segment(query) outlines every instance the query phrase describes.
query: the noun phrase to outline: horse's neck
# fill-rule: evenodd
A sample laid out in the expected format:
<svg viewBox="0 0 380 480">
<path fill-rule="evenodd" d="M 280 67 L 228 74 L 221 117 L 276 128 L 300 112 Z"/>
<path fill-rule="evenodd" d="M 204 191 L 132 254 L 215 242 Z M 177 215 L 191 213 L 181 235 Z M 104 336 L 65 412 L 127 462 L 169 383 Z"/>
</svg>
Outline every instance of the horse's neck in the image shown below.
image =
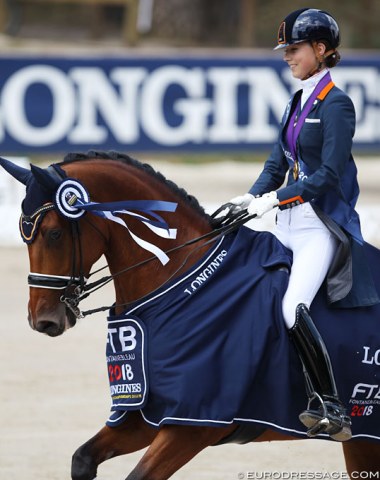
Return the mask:
<svg viewBox="0 0 380 480">
<path fill-rule="evenodd" d="M 116 277 L 114 281 L 116 296 L 116 304 L 122 304 L 137 300 L 153 291 L 171 279 L 183 273 L 193 265 L 204 253 L 207 248 L 201 248 L 204 240 L 193 245 L 182 248 L 168 254 L 170 260 L 164 267 L 157 258 L 141 266 L 134 267 L 125 274 Z M 165 252 L 203 235 L 211 230 L 207 217 L 203 215 L 195 208 L 165 186 L 153 181 L 145 182 L 145 187 L 144 199 L 148 200 L 158 198 L 163 200 L 177 202 L 178 206 L 176 212 L 164 215 L 169 227 L 177 229 L 177 236 L 175 240 L 163 239 L 150 231 L 142 223 L 135 219 L 128 219 L 128 225 L 133 233 L 144 240 L 156 245 Z M 139 246 L 126 231 L 122 232 L 118 225 L 110 223 L 110 242 L 108 250 L 105 254 L 112 275 L 126 268 L 138 264 L 153 255 Z M 128 194 L 129 198 L 141 198 L 141 192 L 133 192 L 133 185 L 139 182 L 129 182 L 130 188 Z M 157 187 L 163 189 L 161 194 L 157 195 Z"/>
<path fill-rule="evenodd" d="M 125 274 L 115 277 L 114 282 L 116 297 L 116 304 L 123 304 L 138 300 L 163 285 L 169 280 L 183 273 L 199 260 L 207 249 L 201 245 L 206 242 L 203 240 L 192 245 L 181 248 L 168 254 L 170 260 L 165 266 L 156 258 L 140 266 L 138 264 L 153 255 L 140 247 L 129 238 L 127 242 L 125 237 L 114 235 L 111 247 L 106 255 L 111 274 L 115 274 L 125 268 L 135 266 Z M 211 230 L 206 220 L 196 215 L 192 220 L 184 218 L 178 226 L 178 235 L 176 240 L 159 240 L 155 237 L 149 236 L 145 230 L 132 229 L 134 233 L 160 247 L 164 252 L 177 246 L 181 246 L 188 241 L 197 238 Z"/>
</svg>

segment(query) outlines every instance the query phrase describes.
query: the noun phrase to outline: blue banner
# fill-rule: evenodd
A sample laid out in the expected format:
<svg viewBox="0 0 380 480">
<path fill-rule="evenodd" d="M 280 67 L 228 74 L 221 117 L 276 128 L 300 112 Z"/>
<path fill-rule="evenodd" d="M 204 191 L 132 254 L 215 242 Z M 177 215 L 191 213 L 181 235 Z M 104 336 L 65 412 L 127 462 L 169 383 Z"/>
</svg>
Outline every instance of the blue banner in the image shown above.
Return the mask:
<svg viewBox="0 0 380 480">
<path fill-rule="evenodd" d="M 0 81 L 0 138 L 2 154 L 82 151 L 90 148 L 125 151 L 205 151 L 269 149 L 276 139 L 278 126 L 290 94 L 298 88 L 298 81 L 293 79 L 288 68 L 281 58 L 274 54 L 275 58 L 239 56 L 214 58 L 201 56 L 152 58 L 140 57 L 81 58 L 73 57 L 0 57 L 1 76 Z M 345 58 L 332 73 L 334 82 L 349 94 L 354 102 L 357 114 L 356 148 L 371 150 L 380 149 L 380 55 Z"/>
</svg>

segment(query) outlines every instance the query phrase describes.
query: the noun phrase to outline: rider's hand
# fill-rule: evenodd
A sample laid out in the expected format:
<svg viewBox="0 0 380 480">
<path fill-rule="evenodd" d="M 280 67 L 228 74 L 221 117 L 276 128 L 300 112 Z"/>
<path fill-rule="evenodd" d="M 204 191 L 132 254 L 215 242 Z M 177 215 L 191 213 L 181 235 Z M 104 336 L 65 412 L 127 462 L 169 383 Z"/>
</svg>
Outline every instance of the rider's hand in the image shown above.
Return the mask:
<svg viewBox="0 0 380 480">
<path fill-rule="evenodd" d="M 247 209 L 253 198 L 254 198 L 252 194 L 248 193 L 244 194 L 245 195 L 235 197 L 229 201 L 229 203 L 234 205 L 233 210 L 236 213 Z"/>
<path fill-rule="evenodd" d="M 261 196 L 257 198 L 253 197 L 247 208 L 249 215 L 255 215 L 259 218 L 264 214 L 272 209 L 277 206 L 278 206 L 279 202 L 276 192 L 272 191 Z"/>
</svg>

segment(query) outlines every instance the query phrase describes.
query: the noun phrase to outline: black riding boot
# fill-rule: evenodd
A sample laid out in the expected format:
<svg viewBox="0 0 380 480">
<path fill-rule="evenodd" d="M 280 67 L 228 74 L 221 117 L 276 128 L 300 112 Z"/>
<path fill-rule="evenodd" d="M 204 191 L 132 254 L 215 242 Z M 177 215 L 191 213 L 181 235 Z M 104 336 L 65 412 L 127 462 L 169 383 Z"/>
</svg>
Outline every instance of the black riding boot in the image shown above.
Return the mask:
<svg viewBox="0 0 380 480">
<path fill-rule="evenodd" d="M 313 322 L 308 309 L 304 304 L 298 304 L 296 311 L 296 323 L 289 331 L 303 365 L 307 383 L 309 400 L 307 408 L 299 417 L 301 421 L 308 429 L 308 436 L 313 437 L 320 433 L 328 433 L 333 440 L 344 441 L 351 439 L 351 421 L 342 403 L 339 399 L 331 364 L 330 358 L 323 340 Z M 319 400 L 319 407 L 311 410 L 311 402 Z"/>
</svg>

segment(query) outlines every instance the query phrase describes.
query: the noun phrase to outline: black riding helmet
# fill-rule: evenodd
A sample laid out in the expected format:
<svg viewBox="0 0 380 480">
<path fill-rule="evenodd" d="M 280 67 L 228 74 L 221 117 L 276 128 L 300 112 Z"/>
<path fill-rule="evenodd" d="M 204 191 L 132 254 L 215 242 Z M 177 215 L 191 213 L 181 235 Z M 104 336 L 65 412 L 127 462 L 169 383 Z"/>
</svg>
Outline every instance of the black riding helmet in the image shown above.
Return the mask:
<svg viewBox="0 0 380 480">
<path fill-rule="evenodd" d="M 335 19 L 328 13 L 318 9 L 308 8 L 304 8 L 295 11 L 289 14 L 280 25 L 278 33 L 278 44 L 274 49 L 284 48 L 290 45 L 306 41 L 316 41 L 327 40 L 333 49 L 336 49 L 340 43 L 339 27 Z"/>
</svg>

